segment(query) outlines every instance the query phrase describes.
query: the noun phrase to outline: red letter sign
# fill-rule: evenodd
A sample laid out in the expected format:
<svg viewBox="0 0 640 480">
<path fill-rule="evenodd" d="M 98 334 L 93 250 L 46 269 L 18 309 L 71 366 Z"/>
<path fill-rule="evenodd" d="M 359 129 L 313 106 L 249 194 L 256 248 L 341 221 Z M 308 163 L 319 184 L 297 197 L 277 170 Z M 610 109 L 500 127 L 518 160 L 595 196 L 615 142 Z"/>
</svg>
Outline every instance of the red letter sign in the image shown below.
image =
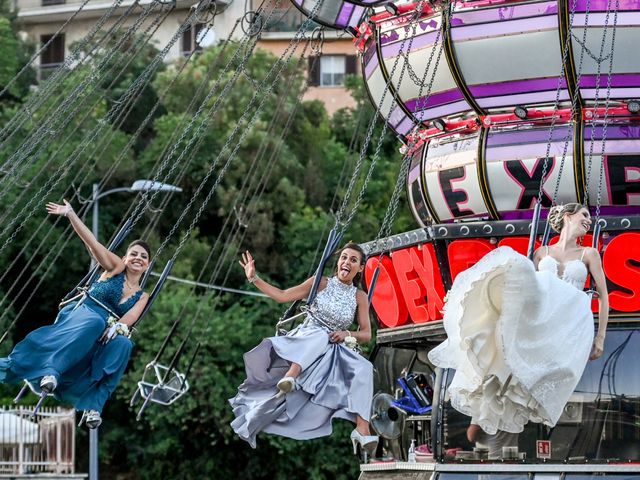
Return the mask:
<svg viewBox="0 0 640 480">
<path fill-rule="evenodd" d="M 380 271 L 373 295 L 372 304 L 375 310 L 379 320 L 384 326 L 390 327 L 394 327 L 406 324 L 408 317 L 407 307 L 401 293 L 391 260 L 388 256 L 384 256 L 380 265 Z M 372 278 L 375 270 L 378 264 L 378 257 L 370 257 L 366 264 L 365 273 L 366 284 L 370 287 Z"/>
</svg>

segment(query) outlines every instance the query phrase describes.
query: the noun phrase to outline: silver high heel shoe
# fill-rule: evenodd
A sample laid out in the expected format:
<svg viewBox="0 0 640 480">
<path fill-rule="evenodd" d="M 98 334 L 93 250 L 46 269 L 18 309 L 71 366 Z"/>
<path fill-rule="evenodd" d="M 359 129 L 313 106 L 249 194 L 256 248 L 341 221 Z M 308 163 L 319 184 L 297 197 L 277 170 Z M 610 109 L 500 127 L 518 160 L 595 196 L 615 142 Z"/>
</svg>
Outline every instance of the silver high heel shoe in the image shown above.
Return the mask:
<svg viewBox="0 0 640 480">
<path fill-rule="evenodd" d="M 57 386 L 57 379 L 55 376 L 51 375 L 47 375 L 43 377 L 42 378 L 40 384 L 40 389 L 48 394 L 54 391 Z"/>
<path fill-rule="evenodd" d="M 350 436 L 354 451 L 354 455 L 358 455 L 358 444 L 361 450 L 368 453 L 370 455 L 374 452 L 378 445 L 379 437 L 375 435 L 363 435 L 354 428 Z"/>
<path fill-rule="evenodd" d="M 293 377 L 287 376 L 278 381 L 277 385 L 276 385 L 279 391 L 278 395 L 280 396 L 289 393 L 294 389 L 295 385 L 295 378 Z"/>
<path fill-rule="evenodd" d="M 84 410 L 80 421 L 78 425 L 80 427 L 83 423 L 90 429 L 94 429 L 99 427 L 102 423 L 102 419 L 100 413 L 96 410 Z"/>
</svg>

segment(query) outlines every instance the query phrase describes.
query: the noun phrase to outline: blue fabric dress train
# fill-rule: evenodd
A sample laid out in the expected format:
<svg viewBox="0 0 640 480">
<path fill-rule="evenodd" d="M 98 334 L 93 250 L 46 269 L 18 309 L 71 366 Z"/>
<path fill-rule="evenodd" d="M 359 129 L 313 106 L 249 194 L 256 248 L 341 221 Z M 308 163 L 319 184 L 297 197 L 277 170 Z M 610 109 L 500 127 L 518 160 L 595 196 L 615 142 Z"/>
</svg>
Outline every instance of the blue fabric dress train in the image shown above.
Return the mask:
<svg viewBox="0 0 640 480">
<path fill-rule="evenodd" d="M 129 360 L 133 344 L 129 338 L 119 335 L 105 345 L 98 342 L 105 329 L 110 312 L 88 297 L 83 300 L 69 304 L 62 309 L 53 324 L 36 329 L 16 345 L 8 357 L 0 359 L 0 383 L 18 383 L 26 379 L 37 389 L 43 376 L 54 375 L 59 381 L 53 395 L 59 400 L 73 404 L 76 409 L 101 411 L 106 401 L 117 386 Z M 123 272 L 103 281 L 96 281 L 89 290 L 89 294 L 121 317 L 134 306 L 142 294 L 140 290 L 120 304 L 124 286 L 125 274 Z"/>
</svg>

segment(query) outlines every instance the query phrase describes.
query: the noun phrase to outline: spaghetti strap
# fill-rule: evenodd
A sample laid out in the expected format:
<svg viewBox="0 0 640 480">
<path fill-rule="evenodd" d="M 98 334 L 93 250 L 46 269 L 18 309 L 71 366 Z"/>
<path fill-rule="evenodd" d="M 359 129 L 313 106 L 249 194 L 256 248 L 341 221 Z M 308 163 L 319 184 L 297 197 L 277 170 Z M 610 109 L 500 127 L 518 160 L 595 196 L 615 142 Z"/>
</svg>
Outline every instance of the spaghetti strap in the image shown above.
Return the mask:
<svg viewBox="0 0 640 480">
<path fill-rule="evenodd" d="M 549 246 L 547 245 L 545 246 L 546 250 L 546 256 L 550 255 L 549 254 Z"/>
<path fill-rule="evenodd" d="M 587 249 L 586 247 L 582 249 L 582 253 L 580 259 L 580 261 L 583 261 L 583 258 L 585 253 Z"/>
</svg>

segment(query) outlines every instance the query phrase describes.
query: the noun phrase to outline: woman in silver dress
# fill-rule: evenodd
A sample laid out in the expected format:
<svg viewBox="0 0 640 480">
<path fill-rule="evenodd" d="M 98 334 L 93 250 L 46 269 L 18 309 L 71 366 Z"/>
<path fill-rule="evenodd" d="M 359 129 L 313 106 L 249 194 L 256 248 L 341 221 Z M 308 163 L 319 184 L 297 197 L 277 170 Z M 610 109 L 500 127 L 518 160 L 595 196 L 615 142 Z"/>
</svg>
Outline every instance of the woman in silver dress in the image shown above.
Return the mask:
<svg viewBox="0 0 640 480">
<path fill-rule="evenodd" d="M 230 400 L 236 419 L 230 424 L 237 434 L 255 448 L 257 434 L 262 431 L 295 439 L 304 440 L 330 435 L 332 431 L 332 418 L 342 418 L 357 423 L 350 437 L 356 453 L 359 446 L 370 453 L 376 448 L 378 437 L 370 434 L 369 421 L 373 389 L 373 368 L 370 362 L 354 350 L 357 342 L 364 343 L 371 339 L 367 296 L 363 290 L 356 288 L 364 270 L 365 256 L 361 246 L 349 242 L 340 252 L 334 277 L 321 279 L 318 296 L 308 310 L 305 322 L 285 335 L 267 338 L 244 356 L 247 379 L 239 386 L 237 395 Z M 240 262 L 249 281 L 271 298 L 282 303 L 304 299 L 309 295 L 314 279 L 310 278 L 301 284 L 285 290 L 279 289 L 257 276 L 253 256 L 247 251 Z M 348 331 L 357 312 L 359 330 Z"/>
</svg>

